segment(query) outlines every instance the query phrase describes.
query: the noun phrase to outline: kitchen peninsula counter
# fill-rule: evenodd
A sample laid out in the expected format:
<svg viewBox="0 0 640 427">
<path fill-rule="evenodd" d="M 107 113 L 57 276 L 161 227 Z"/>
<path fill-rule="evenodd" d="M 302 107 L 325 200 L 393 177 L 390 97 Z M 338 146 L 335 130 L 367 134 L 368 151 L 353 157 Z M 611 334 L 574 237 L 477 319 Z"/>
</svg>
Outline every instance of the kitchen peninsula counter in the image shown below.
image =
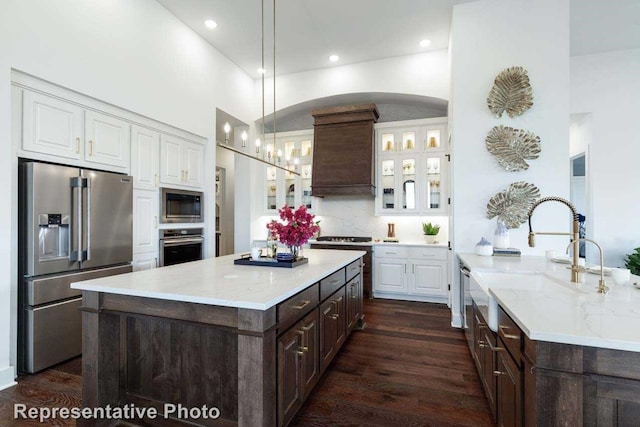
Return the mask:
<svg viewBox="0 0 640 427">
<path fill-rule="evenodd" d="M 599 274 L 581 273 L 581 283 L 571 283 L 568 264 L 549 262 L 543 257 L 524 256 L 520 258 L 494 257 L 480 257 L 473 254 L 458 254 L 459 259 L 471 270 L 468 293 L 465 297 L 466 324 L 465 335 L 491 408 L 500 425 L 546 426 L 551 425 L 609 426 L 636 425 L 640 411 L 640 334 L 637 326 L 640 321 L 640 290 L 631 284 L 640 278 L 632 276 L 630 283 L 616 286 L 610 276 L 606 278 L 610 291 L 605 295 L 597 293 Z"/>
<path fill-rule="evenodd" d="M 288 422 L 353 329 L 362 325 L 361 259 L 365 252 L 306 249 L 304 255 L 310 262 L 294 268 L 233 265 L 238 254 L 76 283 L 72 287 L 83 291 L 83 406 L 88 407 L 122 406 L 132 404 L 138 407 L 155 407 L 161 415 L 165 404 L 181 405 L 186 408 L 214 407 L 220 411 L 220 419 L 161 419 L 168 425 L 210 425 L 273 426 Z M 79 425 L 110 425 L 114 420 L 79 420 Z M 161 421 L 145 419 L 132 421 L 145 423 Z M 304 385 L 290 382 L 308 378 Z"/>
</svg>

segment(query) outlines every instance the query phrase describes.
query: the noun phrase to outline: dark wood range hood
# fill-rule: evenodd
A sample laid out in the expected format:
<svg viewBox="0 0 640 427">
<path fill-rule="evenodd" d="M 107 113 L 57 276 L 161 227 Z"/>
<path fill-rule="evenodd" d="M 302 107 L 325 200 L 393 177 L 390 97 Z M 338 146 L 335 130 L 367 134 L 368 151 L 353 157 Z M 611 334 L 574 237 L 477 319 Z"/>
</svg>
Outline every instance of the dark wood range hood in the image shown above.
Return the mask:
<svg viewBox="0 0 640 427">
<path fill-rule="evenodd" d="M 312 182 L 312 195 L 318 197 L 337 195 L 364 195 L 375 196 L 375 173 L 374 169 L 375 161 L 374 124 L 380 116 L 375 104 L 358 105 L 334 107 L 314 110 L 311 113 L 314 118 L 314 148 Z"/>
</svg>

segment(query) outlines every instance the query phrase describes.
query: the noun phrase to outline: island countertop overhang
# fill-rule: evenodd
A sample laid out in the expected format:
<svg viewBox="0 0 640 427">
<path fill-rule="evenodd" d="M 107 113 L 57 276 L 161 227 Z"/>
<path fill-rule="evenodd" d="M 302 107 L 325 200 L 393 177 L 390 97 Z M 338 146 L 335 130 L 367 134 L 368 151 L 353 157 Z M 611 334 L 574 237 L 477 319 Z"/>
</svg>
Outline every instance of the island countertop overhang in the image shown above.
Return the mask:
<svg viewBox="0 0 640 427">
<path fill-rule="evenodd" d="M 71 287 L 79 290 L 193 303 L 258 310 L 267 310 L 365 255 L 365 251 L 354 251 L 318 249 L 305 249 L 305 256 L 309 258 L 309 263 L 293 268 L 261 267 L 256 266 L 234 265 L 233 261 L 241 256 L 236 254 L 176 265 L 80 282 L 72 283 Z"/>
</svg>

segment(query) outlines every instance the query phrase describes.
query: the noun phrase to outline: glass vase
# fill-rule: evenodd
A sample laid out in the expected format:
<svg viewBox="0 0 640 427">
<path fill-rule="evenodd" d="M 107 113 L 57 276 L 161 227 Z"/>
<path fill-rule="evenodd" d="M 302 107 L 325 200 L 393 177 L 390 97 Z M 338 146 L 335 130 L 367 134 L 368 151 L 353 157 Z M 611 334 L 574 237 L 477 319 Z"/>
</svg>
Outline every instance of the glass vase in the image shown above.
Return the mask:
<svg viewBox="0 0 640 427">
<path fill-rule="evenodd" d="M 301 255 L 301 246 L 299 245 L 291 245 L 289 246 L 288 247 L 290 252 L 293 258 L 293 261 L 297 261 Z"/>
</svg>

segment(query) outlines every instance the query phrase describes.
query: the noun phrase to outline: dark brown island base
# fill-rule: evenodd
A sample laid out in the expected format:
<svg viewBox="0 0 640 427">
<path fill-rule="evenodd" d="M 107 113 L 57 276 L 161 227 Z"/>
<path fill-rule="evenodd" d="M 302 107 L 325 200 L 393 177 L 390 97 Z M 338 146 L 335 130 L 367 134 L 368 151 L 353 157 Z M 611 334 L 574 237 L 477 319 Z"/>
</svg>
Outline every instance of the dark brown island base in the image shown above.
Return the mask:
<svg viewBox="0 0 640 427">
<path fill-rule="evenodd" d="M 640 353 L 636 352 L 531 340 L 501 307 L 498 313 L 498 332 L 493 332 L 488 326 L 488 313 L 474 303 L 472 323 L 473 335 L 471 351 L 494 417 L 500 426 L 608 426 L 640 426 Z"/>
<path fill-rule="evenodd" d="M 155 408 L 158 415 L 119 420 L 79 420 L 78 425 L 229 426 L 282 426 L 288 424 L 352 331 L 363 326 L 362 285 L 362 251 L 305 250 L 310 263 L 293 269 L 233 266 L 233 256 L 224 257 L 124 275 L 118 280 L 99 280 L 77 283 L 72 286 L 83 290 L 83 407 Z M 176 279 L 174 286 L 167 283 Z"/>
</svg>

